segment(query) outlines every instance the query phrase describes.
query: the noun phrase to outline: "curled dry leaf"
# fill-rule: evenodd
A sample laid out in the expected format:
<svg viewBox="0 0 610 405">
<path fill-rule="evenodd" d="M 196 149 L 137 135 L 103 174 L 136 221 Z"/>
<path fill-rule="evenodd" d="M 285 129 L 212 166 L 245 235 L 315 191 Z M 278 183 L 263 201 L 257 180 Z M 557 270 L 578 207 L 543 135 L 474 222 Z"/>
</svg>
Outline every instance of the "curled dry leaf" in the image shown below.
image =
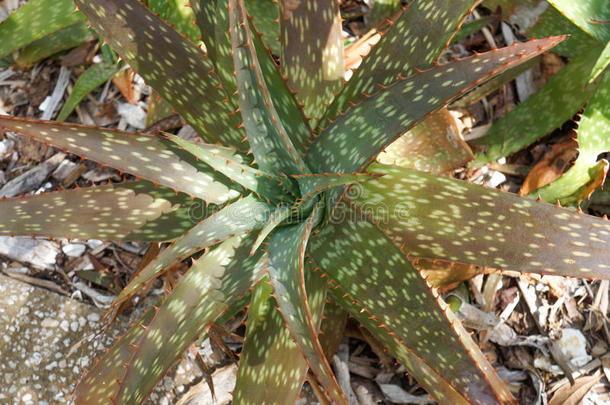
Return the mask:
<svg viewBox="0 0 610 405">
<path fill-rule="evenodd" d="M 550 183 L 561 176 L 570 164 L 578 155 L 578 143 L 574 137 L 570 136 L 553 145 L 551 149 L 532 169 L 526 178 L 519 193 L 521 195 L 526 195 L 543 186 Z"/>
</svg>

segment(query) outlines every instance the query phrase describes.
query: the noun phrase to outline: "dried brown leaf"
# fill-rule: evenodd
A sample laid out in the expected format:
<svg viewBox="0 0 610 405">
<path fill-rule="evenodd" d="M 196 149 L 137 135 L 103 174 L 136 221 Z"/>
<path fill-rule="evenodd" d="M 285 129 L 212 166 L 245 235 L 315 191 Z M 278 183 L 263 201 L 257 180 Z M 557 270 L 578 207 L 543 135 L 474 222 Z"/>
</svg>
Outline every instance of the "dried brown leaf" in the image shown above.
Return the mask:
<svg viewBox="0 0 610 405">
<path fill-rule="evenodd" d="M 561 176 L 569 165 L 571 161 L 577 157 L 578 153 L 578 144 L 575 138 L 570 137 L 559 142 L 553 145 L 550 151 L 544 155 L 542 159 L 534 166 L 525 180 L 519 193 L 521 195 L 526 195 L 543 186 L 550 183 Z"/>
<path fill-rule="evenodd" d="M 549 402 L 549 405 L 578 405 L 584 397 L 594 385 L 598 383 L 601 377 L 601 374 L 598 370 L 596 373 L 590 376 L 586 376 L 576 379 L 574 385 L 564 385 L 556 391 L 553 397 Z"/>
</svg>

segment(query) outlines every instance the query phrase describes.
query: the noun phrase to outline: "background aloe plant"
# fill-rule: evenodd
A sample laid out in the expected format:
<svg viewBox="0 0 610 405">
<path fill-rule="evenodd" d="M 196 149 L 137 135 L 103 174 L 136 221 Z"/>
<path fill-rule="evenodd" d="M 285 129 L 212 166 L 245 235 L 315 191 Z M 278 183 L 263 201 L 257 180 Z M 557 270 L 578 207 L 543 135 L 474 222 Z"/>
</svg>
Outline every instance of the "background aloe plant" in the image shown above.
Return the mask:
<svg viewBox="0 0 610 405">
<path fill-rule="evenodd" d="M 444 403 L 513 403 L 514 398 L 422 271 L 412 265 L 419 258 L 538 273 L 593 278 L 609 277 L 610 225 L 604 220 L 479 186 L 410 169 L 371 163 L 385 147 L 446 104 L 562 42 L 563 36 L 534 40 L 440 65 L 437 60 L 477 1 L 416 0 L 399 14 L 347 83 L 343 83 L 343 47 L 336 1 L 280 3 L 278 67 L 255 27 L 262 17 L 248 18 L 248 11 L 261 6 L 255 0 L 195 1 L 190 2 L 205 49 L 176 31 L 136 0 L 76 0 L 77 6 L 115 51 L 193 126 L 204 142 L 189 142 L 170 134 L 153 135 L 0 116 L 0 127 L 137 176 L 138 181 L 2 200 L 0 234 L 138 241 L 171 241 L 170 245 L 133 277 L 114 303 L 115 310 L 178 261 L 193 257 L 192 265 L 159 307 L 154 307 L 101 358 L 82 379 L 73 393 L 76 403 L 140 403 L 179 356 L 215 322 L 221 324 L 248 304 L 247 331 L 234 393 L 234 403 L 293 403 L 310 368 L 332 403 L 348 403 L 330 368 L 325 352 L 342 331 L 332 327 L 349 313 L 370 331 L 436 399 Z"/>
<path fill-rule="evenodd" d="M 475 154 L 475 166 L 494 161 L 517 151 L 533 143 L 571 119 L 586 106 L 578 130 L 579 158 L 573 167 L 558 180 L 532 193 L 532 197 L 540 196 L 544 200 L 550 202 L 558 201 L 563 205 L 574 205 L 589 197 L 592 192 L 603 184 L 608 171 L 608 163 L 605 159 L 597 160 L 600 154 L 610 151 L 610 138 L 607 134 L 608 116 L 608 78 L 605 72 L 610 60 L 610 28 L 606 22 L 610 16 L 610 5 L 604 1 L 591 1 L 579 7 L 572 2 L 560 0 L 550 0 L 551 5 L 540 16 L 534 26 L 528 29 L 528 34 L 535 37 L 545 37 L 549 35 L 570 34 L 570 38 L 554 49 L 559 55 L 570 58 L 570 62 L 537 92 L 500 120 L 496 122 L 486 135 L 474 141 L 482 150 Z"/>
</svg>

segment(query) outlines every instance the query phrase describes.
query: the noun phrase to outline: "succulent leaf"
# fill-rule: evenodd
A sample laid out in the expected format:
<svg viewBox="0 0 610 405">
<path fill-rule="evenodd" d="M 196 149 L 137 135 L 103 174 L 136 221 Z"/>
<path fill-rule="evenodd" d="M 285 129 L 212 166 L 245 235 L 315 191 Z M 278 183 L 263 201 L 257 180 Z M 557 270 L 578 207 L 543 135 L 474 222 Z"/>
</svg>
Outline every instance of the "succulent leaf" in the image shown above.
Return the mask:
<svg viewBox="0 0 610 405">
<path fill-rule="evenodd" d="M 255 287 L 249 309 L 244 347 L 240 356 L 240 366 L 238 370 L 236 384 L 233 394 L 233 403 L 247 405 L 257 405 L 261 404 L 280 405 L 296 402 L 308 370 L 307 364 L 299 349 L 284 324 L 284 320 L 281 314 L 277 309 L 277 303 L 272 296 L 272 288 L 267 279 Z"/>
<path fill-rule="evenodd" d="M 278 175 L 282 173 L 291 174 L 303 173 L 307 171 L 300 155 L 288 135 L 275 108 L 261 70 L 253 40 L 245 9 L 241 0 L 229 0 L 230 29 L 233 59 L 234 60 L 241 114 L 244 120 L 243 125 L 245 129 L 256 161 L 261 169 L 268 173 Z"/>
<path fill-rule="evenodd" d="M 461 136 L 455 117 L 446 109 L 441 109 L 431 114 L 418 124 L 387 147 L 377 158 L 378 162 L 440 174 L 459 167 L 472 160 L 473 156 L 470 148 Z"/>
<path fill-rule="evenodd" d="M 82 21 L 61 29 L 45 36 L 31 43 L 21 50 L 15 58 L 15 65 L 20 69 L 27 69 L 34 65 L 38 62 L 50 56 L 65 50 L 73 48 L 86 41 L 90 41 L 95 38 L 88 26 L 86 22 Z"/>
<path fill-rule="evenodd" d="M 320 327 L 320 333 L 318 337 L 324 353 L 327 359 L 330 359 L 336 353 L 343 338 L 347 322 L 347 317 L 348 313 L 339 305 L 333 300 L 327 299 L 324 308 L 323 318 Z M 306 266 L 307 272 L 320 270 L 316 269 L 313 264 L 309 263 L 310 259 L 305 262 L 310 264 Z"/>
<path fill-rule="evenodd" d="M 406 78 L 402 78 L 367 98 L 344 114 L 320 132 L 318 137 L 308 152 L 307 161 L 315 171 L 342 172 L 359 171 L 377 155 L 381 150 L 402 134 L 428 115 L 475 86 L 506 70 L 526 61 L 562 41 L 565 37 L 554 37 L 543 40 L 536 40 L 495 50 L 429 69 Z"/>
<path fill-rule="evenodd" d="M 235 111 L 238 107 L 238 100 L 234 95 L 237 89 L 235 78 L 233 74 L 234 70 L 233 59 L 231 53 L 231 41 L 229 33 L 229 16 L 226 1 L 216 0 L 195 0 L 190 3 L 193 9 L 196 18 L 196 22 L 201 31 L 202 39 L 206 47 L 206 52 L 208 56 L 212 61 L 214 65 L 215 71 L 218 75 L 226 92 L 232 107 Z M 242 149 L 247 145 L 247 141 L 238 146 Z"/>
<path fill-rule="evenodd" d="M 247 189 L 267 198 L 271 202 L 276 203 L 280 201 L 290 201 L 290 197 L 282 192 L 280 185 L 280 179 L 272 176 L 242 163 L 238 160 L 233 160 L 240 155 L 227 156 L 226 148 L 200 143 L 194 143 L 183 139 L 175 135 L 165 134 L 168 138 L 201 160 L 233 181 L 240 184 Z"/>
<path fill-rule="evenodd" d="M 495 76 L 491 79 L 476 87 L 452 103 L 451 107 L 457 107 L 466 108 L 494 91 L 503 85 L 513 80 L 526 71 L 539 64 L 541 57 L 537 56 L 511 69 L 509 69 Z"/>
<path fill-rule="evenodd" d="M 260 231 L 256 240 L 251 249 L 251 254 L 254 254 L 270 233 L 276 228 L 283 222 L 292 216 L 294 207 L 295 206 L 282 204 L 277 206 L 271 214 L 267 223 Z"/>
<path fill-rule="evenodd" d="M 299 186 L 303 198 L 310 197 L 331 189 L 355 183 L 364 182 L 373 179 L 375 176 L 368 173 L 325 173 L 321 174 L 316 174 L 294 175 L 291 177 L 295 178 Z"/>
<path fill-rule="evenodd" d="M 119 385 L 115 400 L 116 404 L 126 404 L 141 403 L 177 358 L 206 328 L 213 321 L 241 295 L 264 275 L 262 263 L 259 256 L 249 256 L 251 237 L 236 236 L 228 240 L 196 261 L 159 309 L 139 340 Z"/>
<path fill-rule="evenodd" d="M 54 32 L 85 20 L 81 13 L 75 11 L 73 0 L 33 0 L 26 3 L 0 24 L 0 57 L 3 57 L 41 38 Z"/>
<path fill-rule="evenodd" d="M 278 229 L 270 238 L 267 257 L 267 269 L 276 298 L 287 326 L 296 342 L 301 349 L 309 365 L 336 404 L 347 404 L 347 400 L 334 377 L 318 339 L 317 332 L 319 325 L 315 325 L 309 305 L 305 285 L 305 268 L 304 259 L 305 249 L 312 229 L 320 218 L 321 211 L 317 205 L 308 220 L 299 224 Z"/>
<path fill-rule="evenodd" d="M 146 126 L 149 127 L 154 124 L 161 120 L 170 116 L 173 112 L 173 107 L 165 100 L 155 91 L 152 88 L 149 100 L 149 104 L 146 121 Z"/>
<path fill-rule="evenodd" d="M 408 369 L 410 373 L 421 386 L 434 396 L 435 399 L 442 403 L 461 405 L 470 405 L 471 403 L 454 388 L 441 373 L 422 361 L 419 357 L 412 353 L 403 341 L 393 333 L 382 325 L 375 319 L 371 319 L 371 315 L 360 306 L 355 303 L 350 296 L 346 296 L 344 291 L 337 285 L 331 285 L 329 289 L 329 295 L 355 319 L 370 331 L 390 352 L 401 363 Z"/>
<path fill-rule="evenodd" d="M 103 84 L 118 72 L 118 66 L 114 64 L 110 64 L 103 62 L 92 66 L 83 72 L 76 82 L 72 91 L 68 99 L 62 108 L 57 118 L 57 122 L 63 122 L 71 113 L 78 104 L 89 94 L 98 87 Z"/>
<path fill-rule="evenodd" d="M 563 205 L 569 205 L 577 203 L 589 197 L 592 192 L 603 184 L 607 174 L 609 165 L 607 161 L 603 159 L 598 162 L 597 158 L 602 153 L 610 151 L 610 138 L 609 134 L 610 128 L 610 74 L 606 72 L 593 98 L 585 110 L 579 123 L 578 132 L 579 155 L 574 165 L 561 177 L 552 183 L 538 190 L 530 195 L 539 195 L 544 200 L 550 202 L 558 201 Z"/>
<path fill-rule="evenodd" d="M 411 76 L 416 72 L 415 68 L 429 68 L 440 55 L 442 50 L 448 45 L 452 37 L 469 12 L 476 4 L 477 0 L 459 0 L 451 2 L 451 7 L 447 7 L 445 0 L 419 0 L 410 4 L 407 8 L 379 42 L 363 60 L 360 66 L 354 73 L 328 108 L 319 126 L 326 127 L 353 104 L 358 104 L 365 100 L 367 95 L 376 93 L 381 86 L 386 86 L 394 82 L 397 76 Z"/>
<path fill-rule="evenodd" d="M 311 119 L 311 126 L 315 127 L 318 121 L 324 113 L 326 106 L 333 100 L 333 93 L 341 89 L 344 72 L 343 63 L 343 42 L 341 26 L 341 19 L 338 0 L 323 0 L 325 1 L 280 2 L 281 48 L 282 71 L 290 86 L 296 93 L 296 97 L 303 106 L 305 115 Z"/>
<path fill-rule="evenodd" d="M 550 3 L 575 24 L 590 35 L 596 38 L 604 44 L 610 42 L 610 26 L 608 22 L 610 19 L 610 4 L 604 0 L 575 1 L 567 0 L 549 0 Z"/>
<path fill-rule="evenodd" d="M 399 0 L 378 0 L 372 4 L 372 8 L 369 13 L 368 17 L 365 21 L 369 27 L 373 27 L 377 26 L 382 23 L 393 15 L 400 10 L 402 6 L 402 2 Z"/>
<path fill-rule="evenodd" d="M 97 0 L 93 1 L 75 0 L 77 5 L 97 30 L 122 57 L 133 68 L 166 100 L 170 102 L 176 110 L 206 141 L 211 143 L 219 141 L 226 145 L 240 146 L 243 135 L 237 127 L 240 122 L 227 101 L 227 95 L 214 71 L 214 65 L 211 59 L 204 56 L 200 48 L 177 32 L 156 16 L 137 0 Z"/>
<path fill-rule="evenodd" d="M 118 388 L 117 383 L 125 374 L 125 366 L 132 357 L 135 347 L 142 337 L 146 328 L 150 323 L 155 315 L 155 309 L 151 308 L 126 334 L 119 338 L 106 354 L 100 359 L 96 359 L 96 363 L 87 372 L 75 388 L 73 395 L 76 405 L 82 404 L 86 405 L 107 404 Z M 251 295 L 247 291 L 239 297 L 227 308 L 221 314 L 213 323 L 223 325 L 230 320 L 247 305 Z M 195 345 L 200 346 L 209 335 L 203 331 Z"/>
<path fill-rule="evenodd" d="M 212 171 L 192 165 L 197 162 L 192 155 L 174 149 L 164 137 L 117 130 L 35 120 L 4 116 L 0 116 L 0 128 L 33 138 L 38 141 L 47 143 L 80 156 L 134 175 L 155 183 L 171 187 L 211 203 L 220 204 L 237 197 L 239 193 L 227 186 L 230 182 Z"/>
<path fill-rule="evenodd" d="M 245 0 L 245 4 L 249 15 L 252 16 L 254 24 L 262 35 L 262 39 L 265 46 L 269 48 L 274 55 L 281 56 L 281 48 L 279 39 L 280 35 L 279 12 L 279 1 L 269 0 Z"/>
<path fill-rule="evenodd" d="M 493 125 L 486 135 L 473 141 L 484 150 L 475 154 L 474 166 L 480 166 L 486 163 L 494 161 L 522 149 L 561 125 L 572 117 L 586 102 L 591 96 L 596 87 L 594 83 L 587 85 L 590 75 L 602 51 L 601 45 L 591 48 L 562 68 L 560 72 L 555 75 L 539 90 Z"/>
<path fill-rule="evenodd" d="M 405 253 L 400 248 L 400 241 L 384 231 L 376 222 L 376 218 L 348 214 L 340 223 L 331 223 L 311 239 L 309 253 L 332 280 L 330 290 L 337 286 L 345 296 L 359 308 L 355 311 L 352 305 L 343 306 L 358 319 L 371 318 L 363 322 L 373 334 L 389 345 L 409 369 L 430 392 L 448 403 L 443 397 L 449 393 L 455 395 L 456 390 L 462 397 L 461 403 L 494 404 L 516 403 L 507 388 L 497 375 L 476 344 L 444 303 L 417 270 L 413 268 Z M 442 342 L 431 347 L 430 342 Z M 338 299 L 342 306 L 345 300 Z M 432 370 L 436 371 L 430 375 L 426 375 Z"/>
<path fill-rule="evenodd" d="M 96 359 L 96 362 L 80 381 L 72 394 L 75 405 L 106 405 L 111 402 L 118 388 L 118 383 L 125 373 L 125 366 L 132 356 L 134 351 L 134 346 L 142 337 L 146 328 L 150 323 L 155 315 L 155 311 L 150 308 L 142 318 L 111 347 L 101 359 Z"/>
<path fill-rule="evenodd" d="M 304 114 L 286 80 L 280 73 L 279 69 L 262 40 L 265 39 L 264 30 L 262 36 L 256 32 L 256 26 L 251 25 L 251 29 L 254 33 L 252 38 L 257 54 L 261 56 L 259 60 L 261 67 L 262 74 L 270 90 L 270 96 L 276 109 L 278 115 L 292 141 L 294 146 L 302 156 L 304 156 L 312 136 L 312 131 Z M 246 3 L 250 6 L 252 3 L 260 5 L 254 9 L 258 9 L 262 3 L 270 2 L 272 6 L 277 8 L 277 4 L 270 0 L 254 0 Z M 260 20 L 255 17 L 252 21 L 255 23 Z"/>
<path fill-rule="evenodd" d="M 195 215 L 207 216 L 215 207 L 207 207 L 202 200 L 193 200 L 185 194 L 176 194 L 173 190 L 144 181 L 140 181 L 47 193 L 0 200 L 0 217 L 5 218 L 0 225 L 0 235 L 16 235 L 97 239 L 121 241 L 169 241 L 181 235 L 196 224 Z"/>
<path fill-rule="evenodd" d="M 250 302 L 252 294 L 251 291 L 254 287 L 251 287 L 236 299 L 214 322 L 215 325 L 221 326 L 225 324 L 231 320 L 241 311 L 245 310 Z M 209 336 L 207 333 L 202 333 L 193 345 L 197 346 L 201 346 L 204 342 Z"/>
<path fill-rule="evenodd" d="M 293 225 L 277 229 L 270 239 L 268 249 L 267 260 L 267 270 L 278 303 L 287 326 L 296 342 L 301 349 L 310 367 L 329 394 L 335 404 L 348 404 L 347 400 L 334 377 L 333 373 L 320 345 L 317 334 L 320 326 L 314 324 L 305 286 L 305 273 L 304 254 L 311 231 L 320 219 L 322 211 L 317 204 L 308 220 L 297 225 Z"/>
<path fill-rule="evenodd" d="M 610 276 L 609 257 L 610 223 L 604 220 L 496 190 L 453 179 L 437 177 L 423 172 L 375 164 L 369 168 L 372 173 L 383 174 L 382 178 L 358 185 L 360 191 L 345 194 L 349 212 L 356 214 L 360 211 L 385 229 L 393 240 L 413 257 L 440 259 L 506 270 L 589 278 L 606 278 Z M 433 201 L 442 202 L 442 207 Z"/>
<path fill-rule="evenodd" d="M 203 220 L 175 241 L 137 274 L 133 278 L 117 297 L 113 305 L 117 306 L 128 298 L 144 284 L 158 276 L 162 270 L 176 262 L 187 258 L 197 252 L 214 245 L 230 237 L 257 229 L 264 225 L 270 213 L 270 207 L 266 204 L 259 201 L 254 196 L 248 196 L 224 207 L 224 208 Z"/>
</svg>

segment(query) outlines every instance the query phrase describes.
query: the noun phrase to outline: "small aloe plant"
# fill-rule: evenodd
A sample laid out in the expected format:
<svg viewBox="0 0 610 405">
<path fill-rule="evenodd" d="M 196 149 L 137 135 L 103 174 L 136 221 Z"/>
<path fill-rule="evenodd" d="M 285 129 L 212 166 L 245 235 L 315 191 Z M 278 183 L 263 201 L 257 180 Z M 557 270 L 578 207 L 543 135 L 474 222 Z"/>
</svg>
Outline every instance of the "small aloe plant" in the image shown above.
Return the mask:
<svg viewBox="0 0 610 405">
<path fill-rule="evenodd" d="M 546 51 L 563 40 L 562 36 L 528 41 L 442 65 L 436 61 L 477 1 L 416 0 L 402 10 L 347 83 L 343 82 L 343 49 L 336 1 L 279 2 L 279 68 L 256 29 L 257 19 L 249 19 L 247 6 L 261 6 L 256 0 L 190 1 L 206 51 L 170 27 L 137 0 L 75 0 L 78 7 L 110 45 L 198 132 L 203 142 L 190 142 L 170 134 L 153 135 L 1 116 L 1 127 L 134 175 L 137 181 L 2 200 L 0 234 L 138 241 L 171 241 L 170 245 L 135 275 L 114 301 L 115 310 L 175 263 L 194 256 L 191 267 L 159 306 L 153 308 L 92 366 L 73 391 L 77 404 L 140 404 L 187 347 L 202 337 L 213 322 L 221 324 L 247 306 L 246 334 L 234 395 L 234 404 L 293 404 L 310 369 L 332 403 L 348 404 L 326 359 L 334 340 L 342 338 L 339 326 L 347 313 L 359 321 L 400 361 L 426 390 L 442 403 L 515 403 L 514 398 L 428 279 L 412 263 L 420 258 L 528 272 L 592 278 L 610 277 L 610 225 L 604 220 L 465 182 L 404 168 L 371 163 L 386 146 L 430 115 L 472 89 Z"/>
<path fill-rule="evenodd" d="M 607 72 L 610 61 L 610 27 L 607 22 L 610 18 L 610 3 L 603 0 L 592 0 L 582 3 L 565 0 L 549 0 L 550 5 L 541 15 L 535 25 L 528 30 L 528 34 L 537 37 L 560 34 L 570 34 L 570 38 L 553 50 L 571 61 L 555 75 L 538 91 L 492 126 L 486 135 L 473 142 L 481 150 L 475 154 L 474 166 L 479 166 L 516 152 L 555 130 L 576 115 L 581 109 L 585 108 L 578 126 L 579 157 L 569 171 L 552 183 L 532 192 L 532 197 L 540 196 L 544 201 L 551 202 L 559 201 L 563 205 L 574 205 L 589 197 L 593 191 L 603 184 L 610 166 L 607 160 L 597 158 L 602 154 L 610 151 L 610 135 L 608 137 L 610 77 Z"/>
</svg>

